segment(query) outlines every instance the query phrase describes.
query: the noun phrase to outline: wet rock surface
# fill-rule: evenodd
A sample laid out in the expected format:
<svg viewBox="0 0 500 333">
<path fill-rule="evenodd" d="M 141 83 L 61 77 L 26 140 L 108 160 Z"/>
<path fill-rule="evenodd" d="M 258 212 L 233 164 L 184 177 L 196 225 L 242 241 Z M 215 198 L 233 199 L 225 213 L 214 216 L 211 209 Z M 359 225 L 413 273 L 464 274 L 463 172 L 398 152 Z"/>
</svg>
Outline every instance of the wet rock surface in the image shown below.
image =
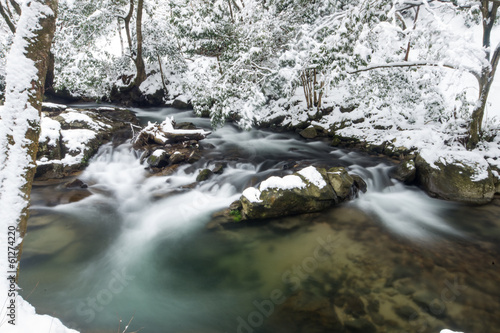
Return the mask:
<svg viewBox="0 0 500 333">
<path fill-rule="evenodd" d="M 417 168 L 416 170 L 415 162 L 411 159 L 406 159 L 402 161 L 396 166 L 395 166 L 393 170 L 391 170 L 391 176 L 396 179 L 406 184 L 411 184 L 415 181 Z"/>
</svg>

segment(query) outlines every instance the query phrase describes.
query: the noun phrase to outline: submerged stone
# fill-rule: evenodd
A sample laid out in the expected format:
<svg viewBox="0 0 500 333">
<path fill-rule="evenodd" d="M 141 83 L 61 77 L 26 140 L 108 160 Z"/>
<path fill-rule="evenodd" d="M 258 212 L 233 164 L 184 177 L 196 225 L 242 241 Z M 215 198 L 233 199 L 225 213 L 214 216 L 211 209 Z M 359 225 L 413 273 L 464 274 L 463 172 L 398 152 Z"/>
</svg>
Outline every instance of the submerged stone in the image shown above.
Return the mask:
<svg viewBox="0 0 500 333">
<path fill-rule="evenodd" d="M 364 318 L 359 318 L 354 320 L 348 321 L 345 322 L 345 326 L 349 332 L 358 333 L 374 333 L 377 331 L 375 325 L 366 319 Z"/>
<path fill-rule="evenodd" d="M 397 306 L 393 308 L 395 313 L 401 318 L 405 320 L 416 319 L 419 317 L 418 311 L 413 308 L 413 307 L 407 305 L 403 305 L 401 306 Z"/>
</svg>

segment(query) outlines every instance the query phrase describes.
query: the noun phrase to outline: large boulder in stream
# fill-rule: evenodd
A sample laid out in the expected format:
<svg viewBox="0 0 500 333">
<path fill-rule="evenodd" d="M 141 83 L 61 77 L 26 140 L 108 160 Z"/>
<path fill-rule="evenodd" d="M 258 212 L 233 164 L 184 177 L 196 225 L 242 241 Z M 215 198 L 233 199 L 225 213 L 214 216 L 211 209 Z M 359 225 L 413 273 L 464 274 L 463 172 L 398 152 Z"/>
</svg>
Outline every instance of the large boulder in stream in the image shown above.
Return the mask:
<svg viewBox="0 0 500 333">
<path fill-rule="evenodd" d="M 62 178 L 81 170 L 87 165 L 89 160 L 97 151 L 101 145 L 111 141 L 117 145 L 132 137 L 134 128 L 140 123 L 133 112 L 122 108 L 101 107 L 90 109 L 74 109 L 64 105 L 49 103 L 42 103 L 41 131 L 37 156 L 37 163 L 36 180 Z"/>
<path fill-rule="evenodd" d="M 488 203 L 492 200 L 496 190 L 494 178 L 489 165 L 483 157 L 478 153 L 466 151 L 448 151 L 422 150 L 416 158 L 415 163 L 417 170 L 417 181 L 430 195 L 447 200 L 457 201 L 472 204 L 484 204 Z"/>
<path fill-rule="evenodd" d="M 245 220 L 256 220 L 315 212 L 323 210 L 350 198 L 356 195 L 358 190 L 353 180 L 348 174 L 344 168 L 334 168 L 327 170 L 310 166 L 290 175 L 279 177 L 273 176 L 262 182 L 258 188 L 250 187 L 245 190 L 241 198 L 241 210 L 238 214 L 231 210 L 231 214 Z"/>
</svg>

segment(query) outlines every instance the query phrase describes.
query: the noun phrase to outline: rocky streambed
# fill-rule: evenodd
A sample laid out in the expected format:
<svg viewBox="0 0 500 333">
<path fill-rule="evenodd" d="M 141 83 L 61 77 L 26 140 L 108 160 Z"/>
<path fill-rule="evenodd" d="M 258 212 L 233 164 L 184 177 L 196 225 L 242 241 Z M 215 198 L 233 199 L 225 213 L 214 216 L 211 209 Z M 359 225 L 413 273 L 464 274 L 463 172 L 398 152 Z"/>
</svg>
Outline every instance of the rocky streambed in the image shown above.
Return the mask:
<svg viewBox="0 0 500 333">
<path fill-rule="evenodd" d="M 131 328 L 148 332 L 171 331 L 222 332 L 438 332 L 445 327 L 466 332 L 494 332 L 500 323 L 498 263 L 500 233 L 498 201 L 482 206 L 473 207 L 431 198 L 410 183 L 416 178 L 415 160 L 398 163 L 383 157 L 334 148 L 327 143 L 302 140 L 291 134 L 279 134 L 263 131 L 242 132 L 230 125 L 209 134 L 209 121 L 178 110 L 160 109 L 153 112 L 134 109 L 143 120 L 141 128 L 128 125 L 128 132 L 138 141 L 115 145 L 112 140 L 103 145 L 76 177 L 38 183 L 34 187 L 32 213 L 21 264 L 20 286 L 39 312 L 54 314 L 66 324 L 83 332 L 116 330 L 117 316 L 127 321 L 134 317 Z M 179 142 L 162 141 L 173 132 L 184 135 Z M 142 130 L 150 133 L 140 139 Z"/>
</svg>

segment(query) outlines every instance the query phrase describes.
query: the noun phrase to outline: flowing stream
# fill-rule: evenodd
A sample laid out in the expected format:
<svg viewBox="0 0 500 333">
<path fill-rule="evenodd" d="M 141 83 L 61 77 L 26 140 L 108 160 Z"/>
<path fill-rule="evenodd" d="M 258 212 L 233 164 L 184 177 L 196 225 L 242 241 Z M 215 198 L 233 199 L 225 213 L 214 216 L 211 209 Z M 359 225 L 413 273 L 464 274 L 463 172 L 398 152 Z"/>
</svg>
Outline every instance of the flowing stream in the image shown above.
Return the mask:
<svg viewBox="0 0 500 333">
<path fill-rule="evenodd" d="M 171 176 L 150 176 L 129 143 L 114 147 L 110 144 L 102 147 L 79 178 L 89 185 L 90 196 L 82 195 L 86 191 L 66 189 L 60 181 L 34 186 L 32 211 L 22 257 L 20 278 L 21 294 L 41 312 L 56 316 L 69 326 L 84 332 L 122 332 L 130 321 L 127 332 L 243 332 L 436 332 L 445 327 L 471 332 L 500 332 L 500 280 L 498 255 L 500 251 L 500 201 L 481 207 L 470 207 L 430 198 L 416 187 L 406 186 L 389 178 L 388 173 L 394 162 L 385 158 L 333 148 L 324 142 L 307 142 L 292 134 L 279 134 L 258 130 L 243 132 L 227 124 L 202 141 L 207 148 L 202 159 L 194 164 L 181 167 Z M 229 206 L 245 189 L 272 175 L 285 175 L 295 165 L 342 166 L 366 180 L 369 190 L 357 199 L 321 213 L 284 218 L 261 223 L 243 223 L 227 229 L 210 230 L 206 228 L 214 213 Z M 211 128 L 208 120 L 193 117 L 192 112 L 164 109 L 135 110 L 142 121 L 161 121 L 169 114 L 178 122 L 190 121 L 203 128 Z M 223 174 L 193 185 L 199 171 L 218 162 L 227 162 Z"/>
</svg>

